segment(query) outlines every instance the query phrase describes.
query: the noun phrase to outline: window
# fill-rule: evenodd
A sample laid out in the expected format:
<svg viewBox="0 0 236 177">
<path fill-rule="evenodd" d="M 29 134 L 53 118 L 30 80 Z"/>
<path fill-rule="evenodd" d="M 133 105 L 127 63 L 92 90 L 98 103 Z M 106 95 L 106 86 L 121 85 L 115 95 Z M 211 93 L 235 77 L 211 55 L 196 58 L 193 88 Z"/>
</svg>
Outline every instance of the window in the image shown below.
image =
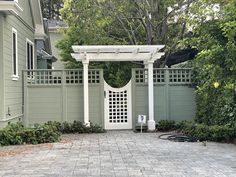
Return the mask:
<svg viewBox="0 0 236 177">
<path fill-rule="evenodd" d="M 16 29 L 12 28 L 12 80 L 18 80 L 19 76 L 18 75 L 18 58 L 17 43 L 17 33 Z"/>
<path fill-rule="evenodd" d="M 27 60 L 26 58 L 27 64 L 27 69 L 30 69 L 28 70 L 34 69 L 34 55 L 33 42 L 31 42 L 31 41 L 27 39 L 26 42 L 26 56 Z"/>
</svg>

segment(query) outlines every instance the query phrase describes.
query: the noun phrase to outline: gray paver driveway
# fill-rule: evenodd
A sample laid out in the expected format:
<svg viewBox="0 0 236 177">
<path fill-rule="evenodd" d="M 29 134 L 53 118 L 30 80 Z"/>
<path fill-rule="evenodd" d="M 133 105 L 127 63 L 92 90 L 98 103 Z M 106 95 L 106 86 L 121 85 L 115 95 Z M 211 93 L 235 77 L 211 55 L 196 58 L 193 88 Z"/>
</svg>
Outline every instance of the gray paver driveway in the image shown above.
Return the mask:
<svg viewBox="0 0 236 177">
<path fill-rule="evenodd" d="M 118 177 L 133 176 L 143 176 L 178 177 L 182 176 L 191 177 L 197 176 L 222 177 L 236 177 L 236 146 L 229 144 L 209 143 L 205 146 L 201 143 L 180 143 L 167 141 L 158 139 L 158 133 L 150 133 L 138 134 L 131 131 L 110 131 L 103 134 L 64 135 L 61 143 L 32 146 L 20 146 L 0 147 L 0 176 L 45 176 L 49 177 L 56 176 L 62 176 L 66 177 L 73 176 L 77 176 L 81 177 L 86 176 L 105 176 L 109 177 L 114 176 Z"/>
</svg>

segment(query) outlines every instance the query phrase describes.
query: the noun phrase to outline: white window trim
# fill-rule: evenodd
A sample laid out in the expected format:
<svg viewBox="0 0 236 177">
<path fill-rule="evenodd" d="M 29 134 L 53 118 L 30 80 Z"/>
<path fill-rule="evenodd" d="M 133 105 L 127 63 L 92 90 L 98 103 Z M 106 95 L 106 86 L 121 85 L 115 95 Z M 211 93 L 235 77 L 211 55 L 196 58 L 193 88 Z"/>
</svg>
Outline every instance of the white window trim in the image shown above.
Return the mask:
<svg viewBox="0 0 236 177">
<path fill-rule="evenodd" d="M 12 33 L 11 37 L 12 35 L 11 39 L 12 37 L 11 43 L 12 41 L 12 61 L 11 59 L 12 65 L 12 80 L 17 81 L 19 79 L 18 70 L 18 41 L 17 30 L 14 28 L 12 28 Z M 16 43 L 16 74 L 14 74 L 14 70 L 13 55 L 13 34 L 17 35 L 16 36 L 16 40 L 15 45 Z"/>
<path fill-rule="evenodd" d="M 26 39 L 26 68 L 28 71 L 28 57 L 27 48 L 27 44 L 31 44 L 33 49 L 32 54 L 33 52 L 32 58 L 33 56 L 32 60 L 33 64 L 33 68 L 30 69 L 34 69 L 35 68 L 34 63 L 35 65 L 34 61 L 35 63 L 34 58 L 35 58 L 34 51 L 34 43 L 30 40 L 27 38 Z M 30 80 L 35 78 L 34 77 L 33 75 L 30 75 L 31 74 L 33 73 L 30 73 L 29 75 L 27 74 L 27 78 Z"/>
<path fill-rule="evenodd" d="M 26 39 L 26 69 L 28 69 L 28 60 L 27 56 L 28 58 L 27 54 L 28 56 L 27 49 L 27 45 L 28 43 L 32 45 L 33 51 L 32 50 L 33 54 L 32 56 L 33 56 L 32 60 L 33 64 L 33 68 L 30 69 L 34 69 L 35 68 L 34 63 L 35 65 L 34 61 L 35 63 L 34 58 L 34 43 L 32 41 L 27 38 Z"/>
</svg>

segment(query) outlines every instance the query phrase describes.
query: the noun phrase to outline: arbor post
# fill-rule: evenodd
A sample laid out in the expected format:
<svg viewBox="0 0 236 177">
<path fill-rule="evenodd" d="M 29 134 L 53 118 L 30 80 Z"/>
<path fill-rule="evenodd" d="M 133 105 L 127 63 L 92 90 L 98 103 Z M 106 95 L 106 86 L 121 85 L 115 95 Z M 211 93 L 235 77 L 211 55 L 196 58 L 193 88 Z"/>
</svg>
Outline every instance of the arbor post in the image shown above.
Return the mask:
<svg viewBox="0 0 236 177">
<path fill-rule="evenodd" d="M 82 61 L 83 65 L 83 80 L 84 96 L 84 124 L 89 127 L 90 127 L 89 114 L 89 93 L 88 78 L 88 70 L 89 60 L 86 60 L 86 59 Z"/>
<path fill-rule="evenodd" d="M 155 129 L 154 111 L 154 93 L 153 76 L 153 65 L 154 61 L 148 61 L 148 98 L 149 108 L 149 112 L 148 129 L 150 131 L 154 131 Z"/>
</svg>

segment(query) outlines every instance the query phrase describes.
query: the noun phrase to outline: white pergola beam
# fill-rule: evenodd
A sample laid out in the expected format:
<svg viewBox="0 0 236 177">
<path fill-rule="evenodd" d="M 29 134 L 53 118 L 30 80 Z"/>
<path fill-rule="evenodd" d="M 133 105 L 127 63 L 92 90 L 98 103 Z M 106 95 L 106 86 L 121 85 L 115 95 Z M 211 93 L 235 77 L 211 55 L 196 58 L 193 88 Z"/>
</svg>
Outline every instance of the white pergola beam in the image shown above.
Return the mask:
<svg viewBox="0 0 236 177">
<path fill-rule="evenodd" d="M 99 49 L 99 53 L 116 53 L 118 49 L 119 53 L 130 53 L 134 52 L 138 50 L 140 54 L 141 53 L 155 53 L 159 51 L 160 49 L 164 48 L 164 45 L 111 45 L 107 46 L 103 45 L 100 45 L 96 46 L 72 46 L 73 51 L 76 53 L 81 53 L 85 52 L 89 53 L 98 52 Z"/>
<path fill-rule="evenodd" d="M 142 53 L 138 54 L 130 53 L 96 53 L 87 53 L 86 55 L 82 53 L 83 54 L 72 54 L 73 57 L 76 58 L 77 61 L 82 61 L 86 59 L 90 61 L 141 61 L 145 59 L 146 58 L 150 59 L 151 58 L 151 54 L 149 53 Z"/>
<path fill-rule="evenodd" d="M 85 53 L 75 53 L 71 54 L 73 58 L 74 58 L 78 61 L 82 61 L 86 59 L 86 60 L 93 61 L 147 61 L 152 60 L 154 61 L 160 58 L 161 58 L 162 55 L 164 55 L 164 53 L 158 53 L 154 54 L 148 53 L 111 53 L 88 53 L 88 51 L 85 55 Z"/>
</svg>

